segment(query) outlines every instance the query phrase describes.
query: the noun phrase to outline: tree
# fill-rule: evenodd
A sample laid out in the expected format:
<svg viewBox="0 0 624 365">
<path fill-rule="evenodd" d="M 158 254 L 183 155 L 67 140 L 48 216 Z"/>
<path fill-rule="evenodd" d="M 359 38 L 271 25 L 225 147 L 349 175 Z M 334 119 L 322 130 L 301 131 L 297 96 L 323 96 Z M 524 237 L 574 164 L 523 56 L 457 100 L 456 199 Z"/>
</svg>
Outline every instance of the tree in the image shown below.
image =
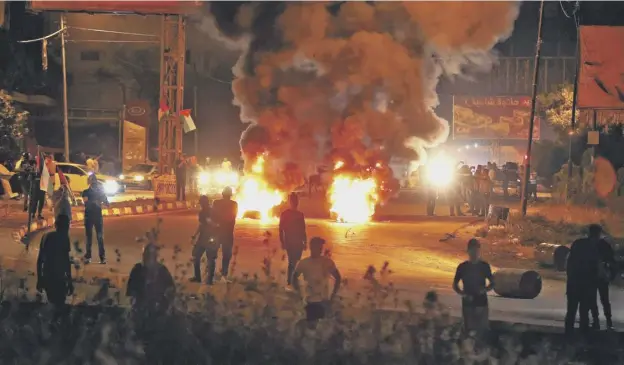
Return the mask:
<svg viewBox="0 0 624 365">
<path fill-rule="evenodd" d="M 538 96 L 540 112 L 545 116 L 547 121 L 559 132 L 563 132 L 567 134 L 570 130 L 572 115 L 573 91 L 573 84 L 563 84 L 556 87 L 555 91 L 549 93 L 545 93 Z M 580 129 L 581 123 L 577 123 L 574 133 L 577 133 Z M 576 115 L 576 120 L 578 121 L 580 117 L 580 113 L 577 108 Z"/>
<path fill-rule="evenodd" d="M 13 104 L 13 101 L 10 95 L 4 90 L 0 90 L 0 158 L 5 159 L 19 154 L 21 144 L 25 135 L 28 133 L 27 121 L 28 117 L 28 112 L 24 111 L 18 111 Z"/>
</svg>

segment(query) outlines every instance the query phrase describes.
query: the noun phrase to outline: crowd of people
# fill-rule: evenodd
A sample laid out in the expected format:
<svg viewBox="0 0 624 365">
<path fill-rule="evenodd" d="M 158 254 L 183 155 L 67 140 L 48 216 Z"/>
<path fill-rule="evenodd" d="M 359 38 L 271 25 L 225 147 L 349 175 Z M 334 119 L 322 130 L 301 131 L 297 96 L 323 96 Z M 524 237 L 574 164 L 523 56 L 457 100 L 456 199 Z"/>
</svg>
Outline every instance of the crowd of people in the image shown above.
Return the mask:
<svg viewBox="0 0 624 365">
<path fill-rule="evenodd" d="M 475 167 L 471 167 L 460 161 L 447 186 L 431 182 L 426 185 L 427 205 L 426 203 L 427 216 L 434 216 L 437 203 L 440 198 L 445 199 L 449 207 L 450 216 L 462 216 L 467 215 L 461 210 L 465 205 L 468 209 L 467 214 L 483 217 L 487 215 L 491 200 L 494 195 L 495 183 L 500 180 L 503 197 L 506 199 L 510 197 L 510 187 L 515 186 L 517 195 L 521 194 L 522 185 L 518 181 L 522 174 L 522 165 L 519 174 L 516 170 L 505 168 L 501 169 L 494 163 L 489 162 L 485 165 L 479 165 Z M 528 191 L 528 197 L 537 198 L 536 184 L 529 184 Z M 436 168 L 436 166 L 425 166 L 425 173 L 427 168 Z"/>
</svg>

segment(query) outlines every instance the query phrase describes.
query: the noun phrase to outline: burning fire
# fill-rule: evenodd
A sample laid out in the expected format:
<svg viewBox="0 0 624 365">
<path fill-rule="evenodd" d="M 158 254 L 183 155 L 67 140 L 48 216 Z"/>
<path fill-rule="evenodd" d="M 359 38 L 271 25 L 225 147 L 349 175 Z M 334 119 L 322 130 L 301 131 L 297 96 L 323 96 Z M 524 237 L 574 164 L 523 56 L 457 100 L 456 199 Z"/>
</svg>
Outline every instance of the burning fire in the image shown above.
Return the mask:
<svg viewBox="0 0 624 365">
<path fill-rule="evenodd" d="M 333 180 L 330 190 L 330 201 L 332 205 L 330 211 L 337 215 L 337 220 L 342 222 L 357 223 L 363 223 L 369 221 L 375 210 L 375 206 L 378 201 L 377 184 L 373 178 L 363 179 L 350 177 L 344 174 L 339 174 Z"/>
<path fill-rule="evenodd" d="M 251 168 L 251 173 L 246 174 L 243 178 L 238 191 L 236 195 L 236 199 L 239 206 L 238 214 L 238 218 L 242 218 L 248 212 L 258 212 L 262 221 L 271 220 L 271 210 L 278 205 L 284 200 L 283 194 L 276 189 L 271 189 L 262 175 L 264 171 L 264 159 L 261 155 Z"/>
</svg>

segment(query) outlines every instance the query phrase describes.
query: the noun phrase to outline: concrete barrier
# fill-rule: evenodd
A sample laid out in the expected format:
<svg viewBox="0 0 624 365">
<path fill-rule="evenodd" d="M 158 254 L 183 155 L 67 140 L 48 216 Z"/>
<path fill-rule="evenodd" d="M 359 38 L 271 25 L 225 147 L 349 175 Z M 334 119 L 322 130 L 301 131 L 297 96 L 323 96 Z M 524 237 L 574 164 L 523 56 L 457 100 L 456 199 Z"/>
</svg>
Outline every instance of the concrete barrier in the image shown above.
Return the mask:
<svg viewBox="0 0 624 365">
<path fill-rule="evenodd" d="M 503 297 L 525 299 L 534 299 L 540 294 L 542 287 L 542 279 L 539 273 L 531 270 L 513 269 L 502 269 L 497 271 L 493 274 L 494 288 L 495 293 Z"/>
<path fill-rule="evenodd" d="M 570 248 L 564 245 L 560 245 L 548 243 L 541 243 L 535 247 L 534 252 L 534 257 L 537 262 L 542 266 L 555 268 L 558 271 L 565 271 L 567 264 L 567 258 L 570 252 Z"/>
</svg>

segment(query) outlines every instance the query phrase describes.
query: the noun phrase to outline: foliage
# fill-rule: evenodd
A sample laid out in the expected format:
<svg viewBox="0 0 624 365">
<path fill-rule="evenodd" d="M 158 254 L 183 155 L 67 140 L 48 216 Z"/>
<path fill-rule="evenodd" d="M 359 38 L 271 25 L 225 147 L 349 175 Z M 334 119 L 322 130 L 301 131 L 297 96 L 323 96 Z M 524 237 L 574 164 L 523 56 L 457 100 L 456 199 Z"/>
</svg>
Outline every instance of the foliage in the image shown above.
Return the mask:
<svg viewBox="0 0 624 365">
<path fill-rule="evenodd" d="M 560 169 L 566 160 L 568 153 L 565 147 L 560 143 L 547 140 L 535 142 L 533 151 L 532 152 L 532 161 L 535 161 L 533 167 L 538 176 L 545 178 L 550 180 Z"/>
<path fill-rule="evenodd" d="M 553 92 L 538 95 L 539 106 L 542 112 L 546 117 L 549 123 L 555 127 L 560 131 L 569 131 L 572 117 L 573 85 L 569 84 L 561 84 Z M 580 116 L 580 112 L 577 108 L 576 115 L 577 121 Z M 581 129 L 577 127 L 581 124 L 577 124 L 576 133 Z"/>
<path fill-rule="evenodd" d="M 24 111 L 18 111 L 13 104 L 11 96 L 4 90 L 0 90 L 0 155 L 7 157 L 15 157 L 13 155 L 19 152 L 20 143 L 28 132 L 27 122 L 28 116 L 28 112 Z"/>
</svg>

